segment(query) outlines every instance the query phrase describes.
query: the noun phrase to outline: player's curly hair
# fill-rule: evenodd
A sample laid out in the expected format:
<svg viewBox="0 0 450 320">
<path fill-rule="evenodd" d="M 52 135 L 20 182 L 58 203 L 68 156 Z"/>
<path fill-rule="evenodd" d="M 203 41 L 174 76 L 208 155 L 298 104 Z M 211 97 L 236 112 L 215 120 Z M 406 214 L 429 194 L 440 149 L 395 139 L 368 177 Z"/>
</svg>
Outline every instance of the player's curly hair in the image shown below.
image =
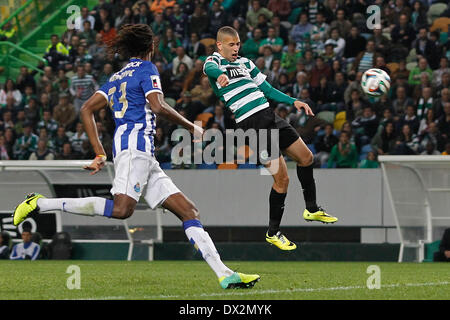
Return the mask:
<svg viewBox="0 0 450 320">
<path fill-rule="evenodd" d="M 153 49 L 153 33 L 151 29 L 148 25 L 144 24 L 124 24 L 119 30 L 117 36 L 108 44 L 108 53 L 112 55 L 118 53 L 122 58 L 127 59 L 134 57 L 144 57 L 148 55 Z"/>
</svg>

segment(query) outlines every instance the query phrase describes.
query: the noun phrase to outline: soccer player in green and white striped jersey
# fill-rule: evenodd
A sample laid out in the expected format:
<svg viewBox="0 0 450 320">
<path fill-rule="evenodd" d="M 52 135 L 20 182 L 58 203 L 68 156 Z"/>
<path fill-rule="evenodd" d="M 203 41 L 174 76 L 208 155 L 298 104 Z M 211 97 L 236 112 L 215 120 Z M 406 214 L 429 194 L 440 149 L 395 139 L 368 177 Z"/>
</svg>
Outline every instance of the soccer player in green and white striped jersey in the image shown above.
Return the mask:
<svg viewBox="0 0 450 320">
<path fill-rule="evenodd" d="M 306 207 L 302 215 L 306 221 L 319 221 L 325 223 L 335 223 L 338 219 L 326 213 L 316 202 L 316 189 L 313 174 L 313 154 L 299 136 L 296 130 L 270 108 L 267 98 L 282 103 L 292 105 L 300 112 L 304 112 L 310 116 L 315 116 L 308 105 L 289 96 L 272 87 L 266 80 L 266 76 L 259 70 L 251 60 L 238 56 L 240 45 L 239 35 L 235 29 L 227 26 L 219 29 L 216 41 L 218 51 L 207 57 L 204 66 L 204 72 L 208 77 L 214 92 L 230 111 L 234 113 L 237 128 L 245 130 L 254 129 L 258 132 L 264 129 L 278 129 L 279 135 L 278 148 L 292 159 L 297 162 L 297 175 L 302 186 Z M 258 144 L 258 157 L 262 160 L 268 160 L 264 164 L 274 178 L 274 182 L 269 198 L 269 227 L 265 240 L 283 250 L 292 250 L 296 248 L 295 244 L 287 239 L 280 231 L 280 224 L 284 209 L 284 204 L 287 192 L 289 180 L 286 163 L 280 153 L 274 154 L 269 154 L 267 149 L 262 150 Z M 272 166 L 275 161 L 277 165 Z"/>
</svg>

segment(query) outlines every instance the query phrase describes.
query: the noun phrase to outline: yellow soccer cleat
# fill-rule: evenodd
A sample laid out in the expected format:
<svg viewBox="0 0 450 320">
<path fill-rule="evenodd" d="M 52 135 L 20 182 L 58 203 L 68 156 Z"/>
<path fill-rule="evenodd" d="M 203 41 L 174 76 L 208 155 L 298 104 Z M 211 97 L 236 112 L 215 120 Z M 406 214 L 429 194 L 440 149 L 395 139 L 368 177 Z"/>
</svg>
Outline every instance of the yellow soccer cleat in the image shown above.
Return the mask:
<svg viewBox="0 0 450 320">
<path fill-rule="evenodd" d="M 26 199 L 15 208 L 13 215 L 13 224 L 16 226 L 20 224 L 22 222 L 32 213 L 37 213 L 39 212 L 39 208 L 37 205 L 37 201 L 39 198 L 43 198 L 45 197 L 40 194 L 36 193 L 32 193 L 27 195 Z"/>
<path fill-rule="evenodd" d="M 266 235 L 266 241 L 278 247 L 279 249 L 287 251 L 296 249 L 297 248 L 296 244 L 287 239 L 279 230 L 274 236 L 269 236 L 267 232 Z"/>
<path fill-rule="evenodd" d="M 309 222 L 314 221 L 318 221 L 324 223 L 334 223 L 338 221 L 338 218 L 332 216 L 328 214 L 320 207 L 318 208 L 319 210 L 317 211 L 312 213 L 306 209 L 304 210 L 303 214 L 303 218 L 307 221 Z"/>
<path fill-rule="evenodd" d="M 234 272 L 233 274 L 227 277 L 223 277 L 219 278 L 219 282 L 221 286 L 223 289 L 244 288 L 252 288 L 255 284 L 257 282 L 260 280 L 260 276 L 255 274 L 256 275 L 249 275 L 237 272 Z"/>
</svg>

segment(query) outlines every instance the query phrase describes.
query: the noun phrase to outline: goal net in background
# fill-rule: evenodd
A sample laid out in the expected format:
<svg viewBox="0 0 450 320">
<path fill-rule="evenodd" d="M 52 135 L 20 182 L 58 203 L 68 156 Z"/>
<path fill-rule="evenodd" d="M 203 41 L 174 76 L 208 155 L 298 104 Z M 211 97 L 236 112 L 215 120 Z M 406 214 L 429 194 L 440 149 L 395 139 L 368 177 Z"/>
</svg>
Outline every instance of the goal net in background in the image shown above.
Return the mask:
<svg viewBox="0 0 450 320">
<path fill-rule="evenodd" d="M 113 164 L 108 162 L 104 169 L 95 175 L 91 175 L 81 167 L 90 163 L 90 161 L 69 161 L 63 160 L 41 161 L 29 161 L 0 161 L 0 231 L 8 232 L 14 241 L 19 241 L 22 228 L 13 226 L 11 214 L 16 205 L 24 200 L 27 193 L 38 192 L 48 197 L 69 198 L 91 197 L 95 196 L 111 198 L 110 190 L 114 176 Z M 146 259 L 153 260 L 153 243 L 162 241 L 162 228 L 161 217 L 162 209 L 151 210 L 142 197 L 132 216 L 124 220 L 112 219 L 96 216 L 75 215 L 58 211 L 40 214 L 27 220 L 31 225 L 32 231 L 39 232 L 47 243 L 56 232 L 65 231 L 69 233 L 73 243 L 94 243 L 120 244 L 127 249 L 121 255 L 126 260 L 141 259 L 144 254 Z M 148 250 L 141 250 L 144 246 Z"/>
<path fill-rule="evenodd" d="M 424 156 L 379 156 L 384 178 L 399 234 L 400 242 L 399 262 L 406 261 L 412 261 L 423 262 L 425 245 L 441 239 L 444 230 L 450 227 L 450 156 L 432 156 L 426 155 Z"/>
</svg>

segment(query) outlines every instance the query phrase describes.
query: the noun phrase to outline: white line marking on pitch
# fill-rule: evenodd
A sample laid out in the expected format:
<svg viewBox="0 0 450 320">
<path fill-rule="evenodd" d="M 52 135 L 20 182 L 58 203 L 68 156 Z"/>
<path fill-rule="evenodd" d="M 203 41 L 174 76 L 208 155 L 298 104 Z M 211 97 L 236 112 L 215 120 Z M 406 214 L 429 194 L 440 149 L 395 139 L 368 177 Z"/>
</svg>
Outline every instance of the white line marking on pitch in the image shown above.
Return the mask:
<svg viewBox="0 0 450 320">
<path fill-rule="evenodd" d="M 206 293 L 195 295 L 165 295 L 143 296 L 137 299 L 149 299 L 153 300 L 164 299 L 176 299 L 185 298 L 192 299 L 196 297 L 210 297 L 233 296 L 262 295 L 260 294 L 276 294 L 300 292 L 310 292 L 333 291 L 361 289 L 367 289 L 367 286 L 346 286 L 348 287 L 308 288 L 298 288 L 279 290 L 257 290 L 251 289 L 247 291 L 238 291 L 219 293 Z M 450 285 L 450 282 L 445 281 L 443 282 L 418 283 L 390 284 L 382 285 L 381 288 L 392 288 L 404 286 L 409 287 L 434 286 L 445 285 Z M 106 296 L 108 297 L 88 298 L 84 300 L 116 300 L 129 299 L 133 297 L 121 296 Z"/>
</svg>

